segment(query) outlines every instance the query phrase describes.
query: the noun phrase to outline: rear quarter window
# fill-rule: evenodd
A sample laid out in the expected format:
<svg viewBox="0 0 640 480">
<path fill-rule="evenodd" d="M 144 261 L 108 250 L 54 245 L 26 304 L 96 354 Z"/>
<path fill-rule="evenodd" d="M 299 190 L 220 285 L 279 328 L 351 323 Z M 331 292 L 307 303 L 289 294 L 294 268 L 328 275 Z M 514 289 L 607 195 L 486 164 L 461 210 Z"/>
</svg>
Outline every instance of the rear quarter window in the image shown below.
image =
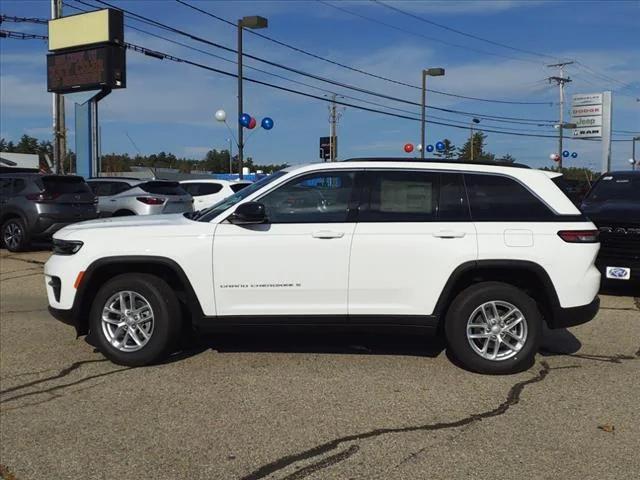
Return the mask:
<svg viewBox="0 0 640 480">
<path fill-rule="evenodd" d="M 230 186 L 231 190 L 235 193 L 241 190 L 250 185 L 249 183 L 243 183 L 239 184 L 231 184 Z"/>
<path fill-rule="evenodd" d="M 138 185 L 138 187 L 148 193 L 162 195 L 187 195 L 187 193 L 178 182 L 151 181 L 144 183 Z"/>
<path fill-rule="evenodd" d="M 555 213 L 524 186 L 514 179 L 505 176 L 478 174 L 465 174 L 465 178 L 472 218 L 475 221 L 550 221 L 555 219 Z"/>
<path fill-rule="evenodd" d="M 200 196 L 213 194 L 217 193 L 223 189 L 222 185 L 218 183 L 212 183 L 202 182 L 200 183 L 189 183 L 181 184 L 182 188 L 188 193 L 195 197 Z"/>
</svg>

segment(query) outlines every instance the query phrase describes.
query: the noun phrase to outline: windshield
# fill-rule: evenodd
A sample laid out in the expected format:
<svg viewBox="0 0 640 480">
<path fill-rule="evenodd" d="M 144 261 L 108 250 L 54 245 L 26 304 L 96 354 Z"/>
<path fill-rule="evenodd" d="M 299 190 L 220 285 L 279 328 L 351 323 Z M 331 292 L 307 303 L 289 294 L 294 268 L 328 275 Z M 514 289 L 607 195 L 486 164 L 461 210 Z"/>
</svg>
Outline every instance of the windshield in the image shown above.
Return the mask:
<svg viewBox="0 0 640 480">
<path fill-rule="evenodd" d="M 602 177 L 593 188 L 586 199 L 586 201 L 593 202 L 604 202 L 610 200 L 637 201 L 640 200 L 640 177 L 629 174 L 613 174 Z"/>
<path fill-rule="evenodd" d="M 252 184 L 247 186 L 233 195 L 219 202 L 208 208 L 190 214 L 188 218 L 204 222 L 208 222 L 226 210 L 265 186 L 288 173 L 288 172 L 281 170 Z"/>
</svg>

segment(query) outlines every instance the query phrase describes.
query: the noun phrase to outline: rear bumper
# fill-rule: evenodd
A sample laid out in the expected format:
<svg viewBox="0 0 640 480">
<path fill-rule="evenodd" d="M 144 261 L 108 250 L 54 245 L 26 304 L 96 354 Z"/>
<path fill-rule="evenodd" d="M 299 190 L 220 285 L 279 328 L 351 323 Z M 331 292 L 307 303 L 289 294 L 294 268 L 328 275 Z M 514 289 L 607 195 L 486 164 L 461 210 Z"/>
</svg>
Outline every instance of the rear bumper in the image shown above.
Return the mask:
<svg viewBox="0 0 640 480">
<path fill-rule="evenodd" d="M 591 303 L 577 307 L 565 308 L 560 307 L 555 310 L 553 317 L 548 323 L 550 328 L 554 329 L 571 327 L 586 323 L 593 319 L 599 311 L 600 303 L 599 297 L 595 297 Z"/>
</svg>

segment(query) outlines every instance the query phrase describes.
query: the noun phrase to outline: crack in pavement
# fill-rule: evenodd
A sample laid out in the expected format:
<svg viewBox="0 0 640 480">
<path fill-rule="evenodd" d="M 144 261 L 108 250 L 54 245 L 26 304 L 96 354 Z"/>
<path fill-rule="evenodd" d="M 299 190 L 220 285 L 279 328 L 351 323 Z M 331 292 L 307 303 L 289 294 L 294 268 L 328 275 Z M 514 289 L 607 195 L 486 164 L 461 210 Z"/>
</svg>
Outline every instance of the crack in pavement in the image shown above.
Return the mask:
<svg viewBox="0 0 640 480">
<path fill-rule="evenodd" d="M 69 383 L 52 387 L 47 389 L 24 393 L 8 398 L 9 399 L 0 400 L 0 404 L 2 404 L 13 401 L 18 399 L 40 394 L 51 393 L 61 389 L 80 384 L 92 379 L 99 378 L 124 371 L 130 370 L 136 367 L 125 367 L 123 368 L 86 377 L 83 378 L 74 382 Z M 60 396 L 53 396 L 50 401 L 56 398 Z"/>
<path fill-rule="evenodd" d="M 26 388 L 43 383 L 65 377 L 75 370 L 86 364 L 93 363 L 107 362 L 107 359 L 95 359 L 93 360 L 87 360 L 83 361 L 75 362 L 68 367 L 61 370 L 55 375 L 42 379 L 29 382 L 19 385 L 0 391 L 0 395 L 13 392 L 22 389 Z"/>
<path fill-rule="evenodd" d="M 0 272 L 0 275 L 5 275 L 13 273 L 18 273 L 35 270 L 40 270 L 43 268 L 41 267 L 31 267 L 33 268 L 29 268 L 14 270 Z"/>
<path fill-rule="evenodd" d="M 23 310 L 16 310 L 0 311 L 0 314 L 6 314 L 25 313 L 30 313 L 48 311 L 48 309 L 46 308 L 39 308 L 41 309 Z"/>
<path fill-rule="evenodd" d="M 37 272 L 21 275 L 5 278 L 0 279 L 0 283 L 3 282 L 10 280 L 12 280 L 38 275 L 42 275 L 42 272 L 39 271 Z"/>
<path fill-rule="evenodd" d="M 35 260 L 22 258 L 15 256 L 2 256 L 0 259 L 4 260 L 11 259 L 9 260 L 21 261 L 27 263 L 35 264 L 39 265 L 43 265 L 47 262 Z"/>
<path fill-rule="evenodd" d="M 391 428 L 381 428 L 362 433 L 343 436 L 295 454 L 288 455 L 260 467 L 242 478 L 242 480 L 259 480 L 301 461 L 314 458 L 336 449 L 342 444 L 348 442 L 367 439 L 393 433 L 403 433 L 419 431 L 434 431 L 460 427 L 504 414 L 513 406 L 519 403 L 521 394 L 526 386 L 543 381 L 552 369 L 546 361 L 542 361 L 540 371 L 532 378 L 518 382 L 511 387 L 505 400 L 495 408 L 478 414 L 473 414 L 456 421 L 444 422 L 414 426 Z M 336 455 L 329 457 L 332 461 L 325 466 L 320 466 L 308 472 L 305 476 L 344 460 L 355 453 L 355 451 L 345 458 L 335 459 Z M 317 466 L 323 462 L 319 462 L 310 466 Z M 304 478 L 298 475 L 297 479 Z M 304 469 L 297 471 L 302 473 Z"/>
<path fill-rule="evenodd" d="M 23 404 L 8 408 L 2 408 L 2 413 L 4 413 L 29 407 L 34 406 L 40 405 L 57 399 L 65 397 L 65 395 L 49 392 L 50 398 L 30 403 Z M 106 383 L 103 381 L 95 384 L 91 385 L 68 392 L 70 394 L 74 394 L 88 390 L 96 387 Z"/>
<path fill-rule="evenodd" d="M 308 476 L 318 471 L 336 464 L 347 459 L 359 451 L 360 447 L 357 445 L 353 445 L 346 450 L 330 456 L 320 461 L 300 469 L 285 477 L 283 480 L 299 480 Z"/>
</svg>

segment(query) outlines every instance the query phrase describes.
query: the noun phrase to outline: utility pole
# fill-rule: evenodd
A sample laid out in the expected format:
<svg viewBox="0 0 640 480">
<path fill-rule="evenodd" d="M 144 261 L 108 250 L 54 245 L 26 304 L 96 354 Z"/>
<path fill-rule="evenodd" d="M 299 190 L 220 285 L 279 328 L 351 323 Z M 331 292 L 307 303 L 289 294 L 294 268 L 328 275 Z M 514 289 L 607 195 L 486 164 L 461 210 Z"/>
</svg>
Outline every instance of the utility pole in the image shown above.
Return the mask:
<svg viewBox="0 0 640 480">
<path fill-rule="evenodd" d="M 564 84 L 573 81 L 568 77 L 564 78 L 564 66 L 575 63 L 572 61 L 567 62 L 563 62 L 555 64 L 547 65 L 548 68 L 558 67 L 560 75 L 549 77 L 548 79 L 550 83 L 555 81 L 559 87 L 560 106 L 559 119 L 559 124 L 558 128 L 559 132 L 558 145 L 558 152 L 559 158 L 558 165 L 558 169 L 562 168 L 563 137 L 564 123 Z"/>
<path fill-rule="evenodd" d="M 334 93 L 331 98 L 332 98 L 331 104 L 329 106 L 329 113 L 330 133 L 329 137 L 330 149 L 330 162 L 335 162 L 337 158 L 337 125 L 342 115 L 342 114 L 338 109 L 336 102 L 337 95 Z"/>
<path fill-rule="evenodd" d="M 63 173 L 63 167 L 67 149 L 66 144 L 65 106 L 64 98 L 63 94 L 52 94 L 53 136 L 53 157 L 55 173 L 59 174 Z M 51 0 L 51 16 L 53 20 L 62 17 L 62 0 Z"/>
<path fill-rule="evenodd" d="M 635 167 L 637 163 L 636 158 L 636 150 L 635 145 L 636 141 L 640 140 L 640 136 L 634 136 L 632 139 L 632 156 L 631 160 L 633 161 L 632 166 L 632 170 L 635 170 Z"/>
</svg>

